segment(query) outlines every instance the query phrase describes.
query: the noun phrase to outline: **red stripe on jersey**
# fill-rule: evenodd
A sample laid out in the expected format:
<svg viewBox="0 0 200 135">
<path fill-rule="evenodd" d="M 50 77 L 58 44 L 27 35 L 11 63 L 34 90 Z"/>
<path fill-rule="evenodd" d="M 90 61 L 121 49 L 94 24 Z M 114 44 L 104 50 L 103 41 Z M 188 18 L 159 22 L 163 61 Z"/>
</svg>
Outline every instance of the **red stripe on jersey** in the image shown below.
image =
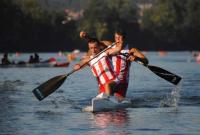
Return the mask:
<svg viewBox="0 0 200 135">
<path fill-rule="evenodd" d="M 97 79 L 99 85 L 100 83 L 102 85 L 98 75 L 96 70 L 95 67 L 92 67 L 92 69 Z"/>
<path fill-rule="evenodd" d="M 116 73 L 118 76 L 121 70 L 121 62 L 122 60 L 120 56 L 116 56 Z"/>
<path fill-rule="evenodd" d="M 112 76 L 112 80 L 114 78 L 116 78 L 116 76 L 114 72 L 112 67 L 111 66 L 111 62 L 108 57 L 107 59 L 106 57 L 106 65 L 107 65 L 110 72 Z"/>
<path fill-rule="evenodd" d="M 129 65 L 130 67 L 129 63 L 130 65 L 129 61 L 126 61 L 126 65 L 125 70 L 123 77 L 123 81 L 128 83 L 127 80 L 128 82 L 129 73 L 128 75 L 129 71 Z"/>
<path fill-rule="evenodd" d="M 113 65 L 115 65 L 115 66 L 114 70 L 117 76 L 120 80 L 120 82 L 126 82 L 128 81 L 129 71 L 129 64 L 127 60 L 122 57 L 124 56 L 119 55 L 118 56 L 114 56 L 114 59 L 112 59 Z"/>
<path fill-rule="evenodd" d="M 104 80 L 105 78 L 105 82 L 109 82 L 109 79 L 107 75 L 106 76 L 106 72 L 102 64 L 101 59 L 98 63 L 99 69 L 100 67 L 101 75 L 102 73 Z M 103 60 L 107 60 L 105 59 L 103 58 Z M 107 66 L 107 65 L 106 64 L 106 66 Z"/>
<path fill-rule="evenodd" d="M 116 80 L 114 79 L 119 80 L 116 77 L 116 75 L 112 68 L 112 64 L 108 57 L 106 56 L 100 56 L 96 58 L 90 62 L 90 66 L 92 70 L 94 75 L 97 79 L 99 84 L 102 85 L 106 84 L 104 83 L 109 83 L 111 81 Z"/>
</svg>

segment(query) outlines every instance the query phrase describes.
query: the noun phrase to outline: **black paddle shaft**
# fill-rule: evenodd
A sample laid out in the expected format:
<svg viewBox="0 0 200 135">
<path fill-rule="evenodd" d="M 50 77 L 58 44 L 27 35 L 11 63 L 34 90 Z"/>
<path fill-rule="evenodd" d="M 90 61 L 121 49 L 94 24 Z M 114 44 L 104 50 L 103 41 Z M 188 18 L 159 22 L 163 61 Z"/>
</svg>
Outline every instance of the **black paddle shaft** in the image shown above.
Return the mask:
<svg viewBox="0 0 200 135">
<path fill-rule="evenodd" d="M 173 84 L 176 85 L 180 82 L 182 78 L 181 77 L 170 72 L 166 70 L 156 66 L 148 65 L 148 60 L 144 60 L 140 58 L 136 57 L 135 59 L 135 63 L 136 62 L 146 67 L 154 73 L 160 77 Z M 122 55 L 126 56 L 127 58 L 129 55 L 133 55 L 133 54 L 123 53 Z"/>
</svg>

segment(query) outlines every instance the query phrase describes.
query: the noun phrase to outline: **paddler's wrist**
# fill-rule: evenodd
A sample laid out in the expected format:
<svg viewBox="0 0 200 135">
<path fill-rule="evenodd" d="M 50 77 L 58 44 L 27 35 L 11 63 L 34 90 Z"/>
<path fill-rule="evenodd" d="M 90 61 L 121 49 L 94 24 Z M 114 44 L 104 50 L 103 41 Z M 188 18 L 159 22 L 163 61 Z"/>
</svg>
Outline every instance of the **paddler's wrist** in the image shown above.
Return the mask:
<svg viewBox="0 0 200 135">
<path fill-rule="evenodd" d="M 110 50 L 106 50 L 108 51 L 105 51 L 107 57 L 108 56 L 110 55 Z"/>
<path fill-rule="evenodd" d="M 75 70 L 79 70 L 81 68 L 80 64 L 75 64 L 73 68 Z"/>
</svg>

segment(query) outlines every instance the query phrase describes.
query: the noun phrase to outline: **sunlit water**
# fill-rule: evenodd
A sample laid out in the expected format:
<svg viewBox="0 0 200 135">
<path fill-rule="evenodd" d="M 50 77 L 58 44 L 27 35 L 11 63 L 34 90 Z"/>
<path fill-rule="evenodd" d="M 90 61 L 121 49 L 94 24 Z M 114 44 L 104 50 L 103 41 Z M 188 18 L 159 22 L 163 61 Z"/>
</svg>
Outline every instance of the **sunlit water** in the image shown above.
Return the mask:
<svg viewBox="0 0 200 135">
<path fill-rule="evenodd" d="M 39 85 L 52 77 L 69 72 L 73 63 L 71 63 L 69 68 L 0 68 L 0 135 L 45 135 L 43 134 L 51 135 L 114 135 L 199 135 L 200 131 L 200 63 L 198 63 L 191 61 L 192 58 L 190 52 L 170 52 L 167 56 L 161 57 L 156 52 L 148 52 L 147 55 L 151 65 L 158 66 L 184 77 L 178 88 L 159 77 L 146 68 L 136 63 L 132 63 L 130 75 L 130 82 L 128 90 L 127 97 L 134 101 L 131 108 L 123 109 L 114 111 L 97 113 L 89 113 L 81 112 L 81 108 L 90 104 L 90 99 L 97 95 L 97 86 L 96 81 L 88 68 L 73 74 L 67 78 L 67 79 L 59 89 L 51 95 L 40 102 L 35 98 L 31 91 Z M 53 54 L 42 54 L 47 57 Z"/>
</svg>

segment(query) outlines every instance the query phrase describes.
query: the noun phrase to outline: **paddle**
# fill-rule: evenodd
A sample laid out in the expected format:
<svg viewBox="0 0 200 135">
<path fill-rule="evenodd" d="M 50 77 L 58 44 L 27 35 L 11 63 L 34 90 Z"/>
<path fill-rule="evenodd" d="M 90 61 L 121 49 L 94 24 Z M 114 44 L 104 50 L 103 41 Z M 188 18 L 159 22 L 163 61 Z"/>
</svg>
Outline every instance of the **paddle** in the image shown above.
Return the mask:
<svg viewBox="0 0 200 135">
<path fill-rule="evenodd" d="M 39 101 L 40 101 L 47 97 L 48 96 L 61 86 L 68 76 L 75 72 L 77 70 L 73 70 L 67 74 L 60 75 L 52 78 L 42 84 L 36 88 L 32 91 L 33 93 Z M 86 63 L 81 66 L 82 67 L 84 66 L 97 57 L 101 54 L 115 45 L 115 43 L 113 43 L 113 44 L 109 46 L 105 49 L 100 52 Z"/>
<path fill-rule="evenodd" d="M 180 82 L 182 78 L 181 77 L 170 72 L 166 70 L 159 67 L 154 66 L 150 65 L 145 66 L 154 73 L 160 77 L 175 85 L 176 85 Z"/>
<path fill-rule="evenodd" d="M 181 77 L 170 72 L 166 70 L 156 66 L 150 65 L 149 66 L 147 61 L 144 61 L 140 58 L 136 57 L 135 62 L 136 62 L 146 67 L 154 73 L 160 77 L 173 84 L 176 85 L 180 82 L 182 78 Z M 125 53 L 121 55 L 129 56 L 132 54 Z"/>
</svg>

